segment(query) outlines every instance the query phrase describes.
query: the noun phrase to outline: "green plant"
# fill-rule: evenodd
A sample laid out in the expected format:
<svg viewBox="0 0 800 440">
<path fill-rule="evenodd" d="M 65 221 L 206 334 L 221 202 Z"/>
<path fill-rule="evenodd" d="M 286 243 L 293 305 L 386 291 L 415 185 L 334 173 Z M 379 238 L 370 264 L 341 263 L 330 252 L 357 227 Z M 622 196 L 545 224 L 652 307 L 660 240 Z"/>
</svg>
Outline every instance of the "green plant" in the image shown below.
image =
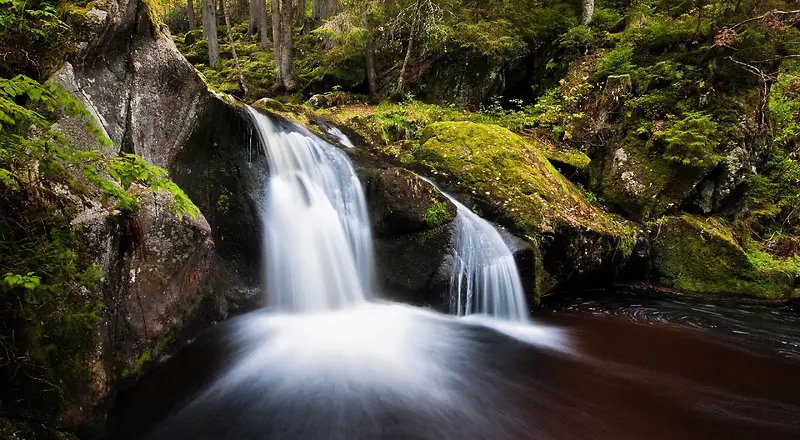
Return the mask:
<svg viewBox="0 0 800 440">
<path fill-rule="evenodd" d="M 600 64 L 600 74 L 605 76 L 612 75 L 628 74 L 632 72 L 636 69 L 636 65 L 633 63 L 634 45 L 629 43 L 621 43 L 609 52 L 602 60 Z"/>
<path fill-rule="evenodd" d="M 432 228 L 440 226 L 452 220 L 452 215 L 449 210 L 447 205 L 443 202 L 437 201 L 436 199 L 432 199 L 432 203 L 429 207 L 427 211 L 424 219 L 429 228 Z"/>
<path fill-rule="evenodd" d="M 657 137 L 666 143 L 665 158 L 688 165 L 708 165 L 720 160 L 715 148 L 720 143 L 717 134 L 717 125 L 712 119 L 710 115 L 700 112 L 687 112 L 683 118 L 672 121 L 661 131 L 655 133 Z"/>
</svg>

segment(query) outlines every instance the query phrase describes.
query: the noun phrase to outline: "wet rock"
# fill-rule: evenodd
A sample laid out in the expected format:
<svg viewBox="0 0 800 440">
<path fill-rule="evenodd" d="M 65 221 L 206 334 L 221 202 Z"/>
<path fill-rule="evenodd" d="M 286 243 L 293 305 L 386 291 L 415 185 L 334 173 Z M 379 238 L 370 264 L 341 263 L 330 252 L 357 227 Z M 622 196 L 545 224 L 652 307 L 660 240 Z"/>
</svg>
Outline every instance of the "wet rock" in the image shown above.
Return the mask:
<svg viewBox="0 0 800 440">
<path fill-rule="evenodd" d="M 424 232 L 452 221 L 456 214 L 456 207 L 443 195 L 430 184 L 426 182 L 410 171 L 400 168 L 391 168 L 381 172 L 370 180 L 366 189 L 374 233 L 379 236 L 392 236 L 410 233 Z"/>
<path fill-rule="evenodd" d="M 369 178 L 366 187 L 367 201 L 375 235 L 376 275 L 379 284 L 391 299 L 410 303 L 430 306 L 446 312 L 449 306 L 448 288 L 452 262 L 452 255 L 455 241 L 453 220 L 456 214 L 456 207 L 438 190 L 415 174 L 402 168 L 391 168 L 379 171 Z"/>
</svg>

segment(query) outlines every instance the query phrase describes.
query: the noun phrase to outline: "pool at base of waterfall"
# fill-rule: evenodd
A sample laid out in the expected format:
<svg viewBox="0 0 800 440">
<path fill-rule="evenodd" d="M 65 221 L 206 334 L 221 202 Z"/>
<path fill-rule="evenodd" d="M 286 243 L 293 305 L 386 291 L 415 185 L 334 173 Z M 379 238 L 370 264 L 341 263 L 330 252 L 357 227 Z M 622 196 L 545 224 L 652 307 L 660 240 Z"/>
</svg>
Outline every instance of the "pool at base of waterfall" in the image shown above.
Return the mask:
<svg viewBox="0 0 800 440">
<path fill-rule="evenodd" d="M 786 353 L 800 353 L 800 317 L 779 305 L 760 305 L 740 314 L 730 305 L 671 297 L 644 298 L 632 295 L 611 295 L 566 301 L 536 315 L 531 326 L 480 317 L 457 318 L 402 305 L 367 302 L 341 310 L 294 316 L 266 310 L 245 315 L 207 331 L 167 361 L 151 369 L 134 386 L 119 393 L 108 421 L 106 438 L 121 439 L 538 439 L 706 439 L 800 439 L 800 359 Z M 784 332 L 759 333 L 760 326 L 780 317 Z M 723 321 L 706 312 L 712 309 Z"/>
</svg>

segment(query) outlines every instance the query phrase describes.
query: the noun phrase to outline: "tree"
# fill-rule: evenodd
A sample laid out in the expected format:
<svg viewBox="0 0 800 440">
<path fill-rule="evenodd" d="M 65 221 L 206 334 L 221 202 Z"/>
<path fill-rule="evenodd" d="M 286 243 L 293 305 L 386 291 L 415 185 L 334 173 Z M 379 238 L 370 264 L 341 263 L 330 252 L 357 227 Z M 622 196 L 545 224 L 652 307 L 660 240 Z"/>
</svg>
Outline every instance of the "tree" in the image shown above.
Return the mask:
<svg viewBox="0 0 800 440">
<path fill-rule="evenodd" d="M 296 20 L 295 27 L 302 27 L 304 23 L 305 19 L 306 11 L 306 5 L 305 0 L 297 0 L 297 5 L 295 13 L 296 13 Z"/>
<path fill-rule="evenodd" d="M 377 100 L 378 96 L 378 77 L 375 64 L 375 24 L 373 15 L 374 11 L 370 8 L 368 2 L 361 5 L 361 25 L 367 32 L 365 47 L 365 64 L 366 74 L 369 86 L 370 96 L 373 100 Z"/>
<path fill-rule="evenodd" d="M 189 27 L 190 31 L 191 30 L 195 29 L 196 25 L 194 10 L 194 5 L 193 0 L 187 0 L 187 19 Z"/>
<path fill-rule="evenodd" d="M 213 68 L 217 67 L 220 55 L 219 52 L 219 46 L 217 37 L 216 20 L 216 0 L 203 0 L 203 33 L 208 42 L 209 58 L 209 66 Z"/>
<path fill-rule="evenodd" d="M 261 48 L 267 48 L 269 45 L 269 26 L 267 17 L 265 0 L 249 0 L 249 26 L 248 31 L 251 35 L 255 35 L 257 32 L 260 36 L 260 42 L 259 44 Z"/>
<path fill-rule="evenodd" d="M 594 0 L 582 0 L 582 6 L 580 24 L 584 26 L 588 26 L 592 22 L 595 6 Z"/>
<path fill-rule="evenodd" d="M 338 0 L 312 0 L 312 18 L 317 21 L 321 21 L 326 20 L 337 13 L 339 8 L 339 4 Z"/>
<path fill-rule="evenodd" d="M 249 0 L 249 20 L 248 33 L 251 35 L 255 35 L 259 30 L 259 13 L 265 5 L 264 0 Z"/>
<path fill-rule="evenodd" d="M 287 90 L 293 90 L 295 86 L 293 79 L 293 44 L 292 35 L 294 20 L 292 0 L 271 0 L 271 4 L 273 36 L 273 43 L 277 73 L 276 81 Z"/>
<path fill-rule="evenodd" d="M 234 65 L 238 75 L 239 85 L 243 95 L 247 95 L 247 89 L 236 52 L 235 45 L 231 28 L 228 9 L 226 2 L 226 0 L 220 0 L 223 11 L 224 18 L 228 40 L 231 48 L 232 57 L 234 61 Z"/>
<path fill-rule="evenodd" d="M 415 5 L 412 24 L 410 29 L 406 52 L 399 76 L 394 95 L 399 96 L 403 95 L 405 86 L 405 78 L 407 70 L 412 54 L 414 46 L 414 42 L 422 10 L 423 0 L 417 0 Z"/>
</svg>

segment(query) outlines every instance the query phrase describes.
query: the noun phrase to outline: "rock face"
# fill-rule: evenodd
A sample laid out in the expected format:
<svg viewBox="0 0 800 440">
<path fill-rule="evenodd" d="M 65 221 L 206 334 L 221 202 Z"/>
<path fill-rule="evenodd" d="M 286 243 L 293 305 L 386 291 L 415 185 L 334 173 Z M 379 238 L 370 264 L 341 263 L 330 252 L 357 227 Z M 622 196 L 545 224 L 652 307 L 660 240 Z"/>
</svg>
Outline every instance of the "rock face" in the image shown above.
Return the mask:
<svg viewBox="0 0 800 440">
<path fill-rule="evenodd" d="M 724 294 L 735 293 L 767 298 L 787 298 L 798 295 L 796 281 L 800 273 L 800 268 L 793 265 L 783 264 L 761 253 L 755 252 L 746 252 L 735 238 L 733 232 L 720 221 L 712 218 L 708 219 L 688 215 L 664 218 L 653 231 L 655 238 L 653 244 L 653 265 L 662 283 L 684 291 L 701 293 Z"/>
<path fill-rule="evenodd" d="M 456 208 L 446 197 L 414 173 L 401 168 L 392 168 L 378 172 L 369 178 L 366 186 L 367 200 L 375 234 L 376 278 L 381 289 L 390 299 L 427 306 L 446 312 L 449 307 L 448 287 L 452 265 L 452 256 L 455 238 L 453 226 Z"/>
<path fill-rule="evenodd" d="M 261 227 L 258 212 L 262 168 L 249 164 L 265 160 L 253 140 L 247 112 L 227 97 L 210 92 L 193 67 L 179 54 L 167 32 L 153 20 L 148 4 L 141 0 L 109 0 L 93 3 L 93 8 L 81 16 L 71 18 L 78 21 L 79 54 L 61 67 L 49 80 L 77 96 L 116 146 L 104 149 L 83 127 L 85 121 L 80 118 L 63 118 L 53 125 L 78 148 L 101 151 L 109 158 L 124 152 L 134 152 L 152 163 L 165 168 L 203 212 L 194 220 L 171 213 L 172 195 L 167 193 L 152 194 L 148 188 L 136 188 L 141 208 L 131 218 L 101 207 L 99 194 L 63 195 L 72 202 L 71 225 L 78 237 L 80 258 L 98 266 L 106 274 L 100 284 L 88 294 L 102 303 L 91 362 L 84 371 L 76 372 L 75 386 L 60 407 L 39 417 L 53 426 L 73 431 L 97 424 L 109 395 L 124 377 L 134 375 L 150 360 L 156 358 L 169 342 L 257 304 L 260 290 Z"/>
</svg>

